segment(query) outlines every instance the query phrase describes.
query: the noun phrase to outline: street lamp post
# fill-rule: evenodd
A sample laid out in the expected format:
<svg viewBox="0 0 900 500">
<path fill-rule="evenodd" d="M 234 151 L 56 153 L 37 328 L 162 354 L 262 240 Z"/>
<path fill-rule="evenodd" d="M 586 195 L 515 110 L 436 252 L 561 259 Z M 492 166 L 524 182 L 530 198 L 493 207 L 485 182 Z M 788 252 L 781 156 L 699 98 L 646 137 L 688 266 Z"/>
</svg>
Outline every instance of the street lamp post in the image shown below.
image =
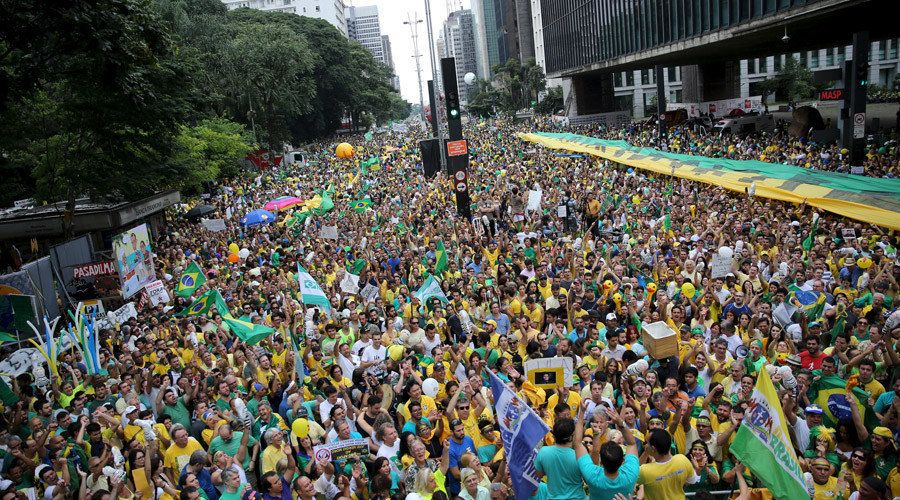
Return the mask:
<svg viewBox="0 0 900 500">
<path fill-rule="evenodd" d="M 413 44 L 414 52 L 413 58 L 415 59 L 420 101 L 420 113 L 423 124 L 426 120 L 425 118 L 423 93 L 420 63 L 419 59 L 421 56 L 418 47 L 418 24 L 424 21 L 420 19 L 413 20 L 411 15 L 408 12 L 408 20 L 402 23 L 410 26 L 412 40 Z"/>
<path fill-rule="evenodd" d="M 436 63 L 432 26 L 431 9 L 430 0 L 425 0 L 425 5 L 426 21 L 430 59 L 432 74 L 432 78 L 435 83 L 435 102 L 439 103 L 440 100 L 438 96 L 440 87 L 437 82 L 443 82 L 443 79 L 438 79 L 438 75 Z M 443 141 L 443 125 L 439 115 L 435 115 L 436 118 L 435 123 L 437 124 L 435 133 L 441 153 L 440 155 L 441 169 L 443 172 L 447 172 L 447 163 Z M 433 109 L 431 113 L 436 113 L 437 109 Z"/>
</svg>

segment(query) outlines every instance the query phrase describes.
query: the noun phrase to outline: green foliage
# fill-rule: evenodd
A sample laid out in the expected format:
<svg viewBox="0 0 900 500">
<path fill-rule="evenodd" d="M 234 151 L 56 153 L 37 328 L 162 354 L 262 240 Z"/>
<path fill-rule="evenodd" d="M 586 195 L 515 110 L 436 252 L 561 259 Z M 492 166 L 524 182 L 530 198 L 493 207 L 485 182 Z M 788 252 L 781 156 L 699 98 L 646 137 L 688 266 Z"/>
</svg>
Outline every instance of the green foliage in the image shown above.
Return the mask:
<svg viewBox="0 0 900 500">
<path fill-rule="evenodd" d="M 359 44 L 348 40 L 326 21 L 284 13 L 240 9 L 229 12 L 219 0 L 91 0 L 83 2 L 37 2 L 24 9 L 20 3 L 0 2 L 0 144 L 0 174 L 15 185 L 0 194 L 0 204 L 36 193 L 38 200 L 68 200 L 73 207 L 77 196 L 91 195 L 97 198 L 134 199 L 172 185 L 188 187 L 233 173 L 251 143 L 279 150 L 284 143 L 296 143 L 330 134 L 338 128 L 342 116 L 349 112 L 356 123 L 384 122 L 409 116 L 409 107 L 389 85 L 390 72 Z"/>
<path fill-rule="evenodd" d="M 255 148 L 251 135 L 244 126 L 222 118 L 211 118 L 191 127 L 182 124 L 177 140 L 177 147 L 172 160 L 187 173 L 180 181 L 180 188 L 187 189 L 200 187 L 204 183 L 220 177 L 229 177 L 237 175 L 241 159 Z"/>
<path fill-rule="evenodd" d="M 795 103 L 805 99 L 812 98 L 817 89 L 813 77 L 812 72 L 796 58 L 787 56 L 785 64 L 776 78 L 777 83 L 773 85 L 785 95 L 790 103 Z"/>
<path fill-rule="evenodd" d="M 495 75 L 493 82 L 489 82 L 482 80 L 477 80 L 474 95 L 467 107 L 468 111 L 477 116 L 486 117 L 501 113 L 511 115 L 515 114 L 518 110 L 532 107 L 532 102 L 537 101 L 539 93 L 545 89 L 546 81 L 542 69 L 535 63 L 534 59 L 530 59 L 523 65 L 517 59 L 511 58 L 504 64 L 494 66 L 493 71 Z"/>
<path fill-rule="evenodd" d="M 563 90 L 561 86 L 555 86 L 548 89 L 547 95 L 536 106 L 535 111 L 540 114 L 552 114 L 560 110 L 564 107 Z"/>
</svg>

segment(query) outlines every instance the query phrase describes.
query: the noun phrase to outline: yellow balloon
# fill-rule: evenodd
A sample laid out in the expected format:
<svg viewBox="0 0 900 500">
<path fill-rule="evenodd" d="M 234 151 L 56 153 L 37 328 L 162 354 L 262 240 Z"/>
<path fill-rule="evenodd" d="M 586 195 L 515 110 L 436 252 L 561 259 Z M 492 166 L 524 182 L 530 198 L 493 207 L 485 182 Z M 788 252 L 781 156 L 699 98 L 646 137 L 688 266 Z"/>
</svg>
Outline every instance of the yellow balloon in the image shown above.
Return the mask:
<svg viewBox="0 0 900 500">
<path fill-rule="evenodd" d="M 238 254 L 240 249 L 236 243 L 233 242 L 228 246 L 229 254 Z"/>
<path fill-rule="evenodd" d="M 401 345 L 395 345 L 388 346 L 388 355 L 391 359 L 395 361 L 399 361 L 403 357 L 404 351 L 404 347 Z"/>
<path fill-rule="evenodd" d="M 355 152 L 353 146 L 348 143 L 340 143 L 336 148 L 335 154 L 339 158 L 345 159 L 346 158 L 352 158 Z"/>
<path fill-rule="evenodd" d="M 309 433 L 309 421 L 305 418 L 297 418 L 292 425 L 292 432 L 298 439 L 307 437 Z"/>
<path fill-rule="evenodd" d="M 640 196 L 636 195 L 634 195 L 632 199 L 632 201 L 634 205 L 638 205 L 641 203 L 641 199 Z"/>
<path fill-rule="evenodd" d="M 692 283 L 684 283 L 681 288 L 682 295 L 688 298 L 693 298 L 696 293 L 696 289 Z"/>
</svg>

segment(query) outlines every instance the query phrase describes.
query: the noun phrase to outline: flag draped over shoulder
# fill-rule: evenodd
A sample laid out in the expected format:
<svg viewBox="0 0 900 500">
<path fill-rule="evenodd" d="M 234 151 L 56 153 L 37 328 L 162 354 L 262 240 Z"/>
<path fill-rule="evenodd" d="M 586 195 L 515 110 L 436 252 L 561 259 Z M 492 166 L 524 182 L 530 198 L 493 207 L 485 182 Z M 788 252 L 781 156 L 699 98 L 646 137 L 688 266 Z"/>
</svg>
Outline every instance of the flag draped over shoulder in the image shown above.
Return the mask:
<svg viewBox="0 0 900 500">
<path fill-rule="evenodd" d="M 445 247 L 442 240 L 439 240 L 436 245 L 436 249 L 435 256 L 436 257 L 435 272 L 436 274 L 441 275 L 448 269 L 448 260 Z"/>
<path fill-rule="evenodd" d="M 760 370 L 758 379 L 746 411 L 744 419 L 730 448 L 731 452 L 760 479 L 777 499 L 790 499 L 811 498 L 806 488 L 806 483 L 787 430 L 786 420 L 776 391 L 766 370 Z"/>
<path fill-rule="evenodd" d="M 309 273 L 302 267 L 298 263 L 298 280 L 300 287 L 302 303 L 309 305 L 320 306 L 327 312 L 331 310 L 330 302 L 322 289 Z"/>
<path fill-rule="evenodd" d="M 211 307 L 215 306 L 218 312 L 224 316 L 230 314 L 226 303 L 218 290 L 209 290 L 196 299 L 189 307 L 176 314 L 176 316 L 199 316 L 206 315 L 209 311 Z"/>
<path fill-rule="evenodd" d="M 847 396 L 847 381 L 836 375 L 828 375 L 820 378 L 811 384 L 810 391 L 813 395 L 810 399 L 823 409 L 826 424 L 833 427 L 840 421 L 850 421 L 852 417 L 850 403 Z M 854 401 L 851 402 L 857 406 L 867 428 L 873 428 L 878 425 L 878 420 L 872 408 L 868 403 L 869 394 L 859 386 L 853 388 Z"/>
<path fill-rule="evenodd" d="M 531 497 L 537 488 L 540 481 L 534 468 L 534 460 L 537 454 L 537 447 L 543 444 L 543 440 L 550 429 L 539 416 L 500 379 L 490 371 L 490 383 L 495 404 L 495 414 L 506 454 L 516 500 L 525 500 Z"/>
<path fill-rule="evenodd" d="M 440 286 L 440 283 L 433 276 L 429 276 L 425 283 L 415 292 L 415 297 L 419 299 L 421 303 L 426 303 L 433 298 L 437 298 L 444 303 L 448 303 L 449 301 Z"/>
<path fill-rule="evenodd" d="M 188 298 L 200 287 L 206 283 L 207 279 L 202 270 L 196 262 L 192 261 L 180 278 L 175 292 L 177 296 L 184 298 Z"/>
</svg>

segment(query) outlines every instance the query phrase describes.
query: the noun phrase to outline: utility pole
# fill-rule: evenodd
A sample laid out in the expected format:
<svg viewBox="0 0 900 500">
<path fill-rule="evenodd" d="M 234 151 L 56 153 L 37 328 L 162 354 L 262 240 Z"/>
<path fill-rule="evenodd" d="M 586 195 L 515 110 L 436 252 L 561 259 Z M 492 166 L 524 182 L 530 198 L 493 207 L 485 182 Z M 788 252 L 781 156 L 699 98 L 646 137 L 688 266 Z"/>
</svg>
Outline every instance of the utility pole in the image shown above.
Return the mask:
<svg viewBox="0 0 900 500">
<path fill-rule="evenodd" d="M 436 62 L 433 33 L 430 0 L 425 0 L 425 5 L 426 21 L 430 61 L 432 73 L 432 80 L 435 82 L 436 94 L 439 87 L 436 82 L 443 82 L 443 79 L 439 79 Z M 445 149 L 443 138 L 443 125 L 439 115 L 436 115 L 436 136 L 441 153 L 440 155 L 441 169 L 443 172 L 447 172 L 447 162 Z M 432 109 L 432 113 L 437 113 L 439 104 Z M 440 99 L 436 95 L 435 102 L 439 103 Z"/>
<path fill-rule="evenodd" d="M 424 102 L 420 62 L 421 55 L 418 48 L 418 24 L 424 21 L 420 19 L 413 20 L 412 15 L 408 12 L 408 20 L 403 22 L 405 24 L 410 26 L 414 52 L 413 58 L 415 59 L 420 101 L 420 112 L 423 123 L 426 121 L 424 109 Z M 434 113 L 435 109 L 432 109 L 432 113 Z"/>
</svg>

